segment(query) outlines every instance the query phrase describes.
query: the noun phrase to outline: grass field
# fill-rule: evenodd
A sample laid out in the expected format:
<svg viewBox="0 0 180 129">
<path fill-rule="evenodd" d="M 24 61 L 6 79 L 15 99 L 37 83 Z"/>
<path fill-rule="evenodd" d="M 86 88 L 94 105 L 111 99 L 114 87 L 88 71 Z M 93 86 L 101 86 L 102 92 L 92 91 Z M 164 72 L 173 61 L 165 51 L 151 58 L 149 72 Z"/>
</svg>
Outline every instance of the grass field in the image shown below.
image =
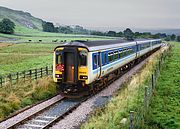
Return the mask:
<svg viewBox="0 0 180 129">
<path fill-rule="evenodd" d="M 103 109 L 98 110 L 93 114 L 92 115 L 86 123 L 81 126 L 82 129 L 114 129 L 129 128 L 129 112 L 131 111 L 135 111 L 139 110 L 139 104 L 143 104 L 144 102 L 144 90 L 146 85 L 148 84 L 152 74 L 154 70 L 154 66 L 157 64 L 157 60 L 159 55 L 161 52 L 156 52 L 156 53 L 152 55 L 150 59 L 140 71 L 136 74 L 126 83 L 125 83 L 121 89 Z M 122 118 L 126 119 L 126 122 L 121 122 Z"/>
<path fill-rule="evenodd" d="M 171 44 L 175 46 L 173 47 L 172 52 L 172 56 L 167 58 L 167 59 L 163 68 L 159 79 L 158 78 L 157 89 L 155 96 L 153 96 L 152 102 L 151 102 L 148 114 L 147 122 L 147 128 L 151 128 L 152 126 L 158 128 L 163 128 L 176 129 L 180 129 L 180 43 L 174 42 Z"/>
<path fill-rule="evenodd" d="M 77 40 L 94 40 L 111 39 L 115 39 L 112 37 L 99 36 L 85 35 L 81 35 L 69 34 L 57 33 L 53 33 L 43 32 L 39 30 L 33 29 L 29 29 L 21 26 L 17 26 L 19 27 L 16 27 L 15 34 L 11 35 L 5 34 L 0 33 L 0 41 L 4 41 L 19 42 L 29 42 L 30 39 L 32 43 L 33 42 L 39 42 L 39 40 L 42 40 L 42 42 L 50 42 L 50 43 L 55 40 L 57 40 L 57 42 L 60 42 L 66 40 L 66 41 Z"/>
<path fill-rule="evenodd" d="M 0 43 L 0 75 L 4 75 L 9 73 L 22 71 L 31 69 L 44 67 L 47 66 L 52 66 L 53 51 L 57 44 L 36 44 L 28 43 L 18 44 Z"/>
</svg>

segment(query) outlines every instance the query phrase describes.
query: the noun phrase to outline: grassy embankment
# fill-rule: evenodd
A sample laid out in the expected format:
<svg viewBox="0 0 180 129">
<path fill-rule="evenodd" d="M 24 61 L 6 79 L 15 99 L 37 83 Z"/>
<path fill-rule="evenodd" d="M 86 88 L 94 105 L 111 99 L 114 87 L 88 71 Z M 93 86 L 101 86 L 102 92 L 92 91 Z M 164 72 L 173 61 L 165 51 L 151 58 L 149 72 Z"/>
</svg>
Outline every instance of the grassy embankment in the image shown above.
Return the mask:
<svg viewBox="0 0 180 129">
<path fill-rule="evenodd" d="M 138 104 L 143 103 L 144 97 L 144 89 L 146 84 L 149 83 L 149 80 L 153 71 L 154 71 L 154 67 L 157 62 L 158 57 L 163 50 L 162 50 L 158 52 L 157 52 L 151 56 L 149 60 L 140 71 L 136 74 L 128 81 L 127 82 L 120 91 L 118 91 L 117 95 L 113 97 L 111 101 L 102 109 L 98 110 L 89 118 L 88 122 L 87 122 L 81 126 L 81 128 L 86 129 L 95 129 L 93 128 L 100 129 L 113 129 L 128 128 L 128 125 L 125 125 L 119 122 L 124 118 L 127 119 L 129 119 L 129 112 L 131 111 L 135 111 L 139 110 L 138 108 Z"/>
<path fill-rule="evenodd" d="M 158 80 L 157 87 L 155 94 L 150 105 L 149 111 L 147 116 L 148 116 L 147 120 L 146 121 L 148 122 L 147 127 L 151 128 L 154 127 L 159 128 L 180 129 L 180 43 L 174 42 L 172 43 L 174 46 L 172 50 L 172 56 L 167 58 L 165 61 L 165 65 L 163 66 L 161 74 Z"/>
<path fill-rule="evenodd" d="M 21 82 L 23 83 L 19 82 L 17 85 L 9 86 L 5 85 L 7 86 L 0 87 L 0 120 L 4 119 L 5 118 L 16 111 L 29 105 L 31 105 L 40 101 L 48 98 L 56 94 L 56 88 L 54 83 L 51 77 L 46 77 L 41 79 L 37 80 L 39 81 L 26 82 L 28 83 Z"/>
</svg>

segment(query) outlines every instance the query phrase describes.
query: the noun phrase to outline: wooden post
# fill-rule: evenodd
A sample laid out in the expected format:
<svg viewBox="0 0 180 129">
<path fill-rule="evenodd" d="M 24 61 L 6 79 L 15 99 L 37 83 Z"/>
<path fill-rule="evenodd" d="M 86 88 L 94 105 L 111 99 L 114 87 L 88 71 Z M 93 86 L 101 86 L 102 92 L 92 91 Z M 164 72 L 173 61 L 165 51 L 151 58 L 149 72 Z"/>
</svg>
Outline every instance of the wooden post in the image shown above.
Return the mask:
<svg viewBox="0 0 180 129">
<path fill-rule="evenodd" d="M 30 81 L 32 78 L 32 70 L 29 70 L 30 77 Z"/>
<path fill-rule="evenodd" d="M 144 102 L 145 112 L 147 109 L 147 99 L 148 91 L 148 87 L 146 85 L 145 88 L 144 98 Z"/>
<path fill-rule="evenodd" d="M 154 79 L 154 75 L 152 73 L 152 90 L 154 90 L 155 86 L 154 81 L 155 83 Z"/>
<path fill-rule="evenodd" d="M 19 73 L 17 71 L 16 76 L 17 84 L 19 81 Z"/>
<path fill-rule="evenodd" d="M 1 75 L 0 77 L 0 83 L 2 87 L 3 80 Z"/>
<path fill-rule="evenodd" d="M 48 66 L 46 66 L 46 75 L 48 75 Z"/>
<path fill-rule="evenodd" d="M 42 72 L 42 67 L 41 70 L 41 79 L 43 77 Z"/>
<path fill-rule="evenodd" d="M 12 84 L 12 76 L 13 75 L 9 74 L 9 79 L 11 86 Z"/>
<path fill-rule="evenodd" d="M 37 69 L 35 69 L 35 78 L 37 81 Z"/>
<path fill-rule="evenodd" d="M 130 111 L 130 129 L 134 129 L 134 111 Z"/>
<path fill-rule="evenodd" d="M 159 62 L 159 73 L 160 73 L 161 61 L 160 59 Z"/>
<path fill-rule="evenodd" d="M 51 66 L 51 75 L 53 72 L 53 66 Z"/>
<path fill-rule="evenodd" d="M 26 79 L 25 80 L 26 76 L 25 74 L 27 73 L 24 71 L 23 70 L 24 78 L 23 76 L 24 79 L 24 83 Z"/>
</svg>

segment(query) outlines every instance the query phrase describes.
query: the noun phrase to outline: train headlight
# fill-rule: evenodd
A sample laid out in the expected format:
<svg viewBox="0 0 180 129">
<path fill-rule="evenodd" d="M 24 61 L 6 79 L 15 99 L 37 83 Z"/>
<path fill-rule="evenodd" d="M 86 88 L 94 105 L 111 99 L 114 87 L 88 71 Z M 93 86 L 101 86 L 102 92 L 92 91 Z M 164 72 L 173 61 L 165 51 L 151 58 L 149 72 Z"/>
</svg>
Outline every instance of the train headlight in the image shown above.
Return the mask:
<svg viewBox="0 0 180 129">
<path fill-rule="evenodd" d="M 88 76 L 80 75 L 80 79 L 86 79 L 84 80 L 88 79 Z"/>
<path fill-rule="evenodd" d="M 62 78 L 62 75 L 60 74 L 56 74 L 55 77 L 58 78 Z"/>
</svg>

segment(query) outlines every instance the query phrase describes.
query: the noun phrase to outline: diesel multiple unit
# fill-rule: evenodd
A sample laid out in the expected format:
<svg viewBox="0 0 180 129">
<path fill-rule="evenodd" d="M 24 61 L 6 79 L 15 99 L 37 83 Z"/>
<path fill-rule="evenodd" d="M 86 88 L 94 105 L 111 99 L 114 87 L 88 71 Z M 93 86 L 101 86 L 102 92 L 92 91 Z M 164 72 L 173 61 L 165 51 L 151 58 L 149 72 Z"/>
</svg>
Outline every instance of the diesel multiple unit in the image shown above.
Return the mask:
<svg viewBox="0 0 180 129">
<path fill-rule="evenodd" d="M 98 88 L 95 82 L 99 82 L 105 85 L 109 78 L 112 73 L 115 74 L 122 71 L 124 67 L 128 67 L 130 63 L 134 62 L 139 59 L 143 56 L 160 47 L 161 45 L 161 39 L 142 39 L 140 40 L 131 41 L 121 40 L 108 40 L 102 41 L 104 40 L 96 41 L 73 41 L 68 43 L 61 46 L 56 47 L 54 51 L 53 72 L 53 76 L 54 80 L 57 84 L 57 87 L 60 92 L 65 95 L 72 95 L 79 96 L 84 93 L 94 90 L 94 88 Z"/>
</svg>

